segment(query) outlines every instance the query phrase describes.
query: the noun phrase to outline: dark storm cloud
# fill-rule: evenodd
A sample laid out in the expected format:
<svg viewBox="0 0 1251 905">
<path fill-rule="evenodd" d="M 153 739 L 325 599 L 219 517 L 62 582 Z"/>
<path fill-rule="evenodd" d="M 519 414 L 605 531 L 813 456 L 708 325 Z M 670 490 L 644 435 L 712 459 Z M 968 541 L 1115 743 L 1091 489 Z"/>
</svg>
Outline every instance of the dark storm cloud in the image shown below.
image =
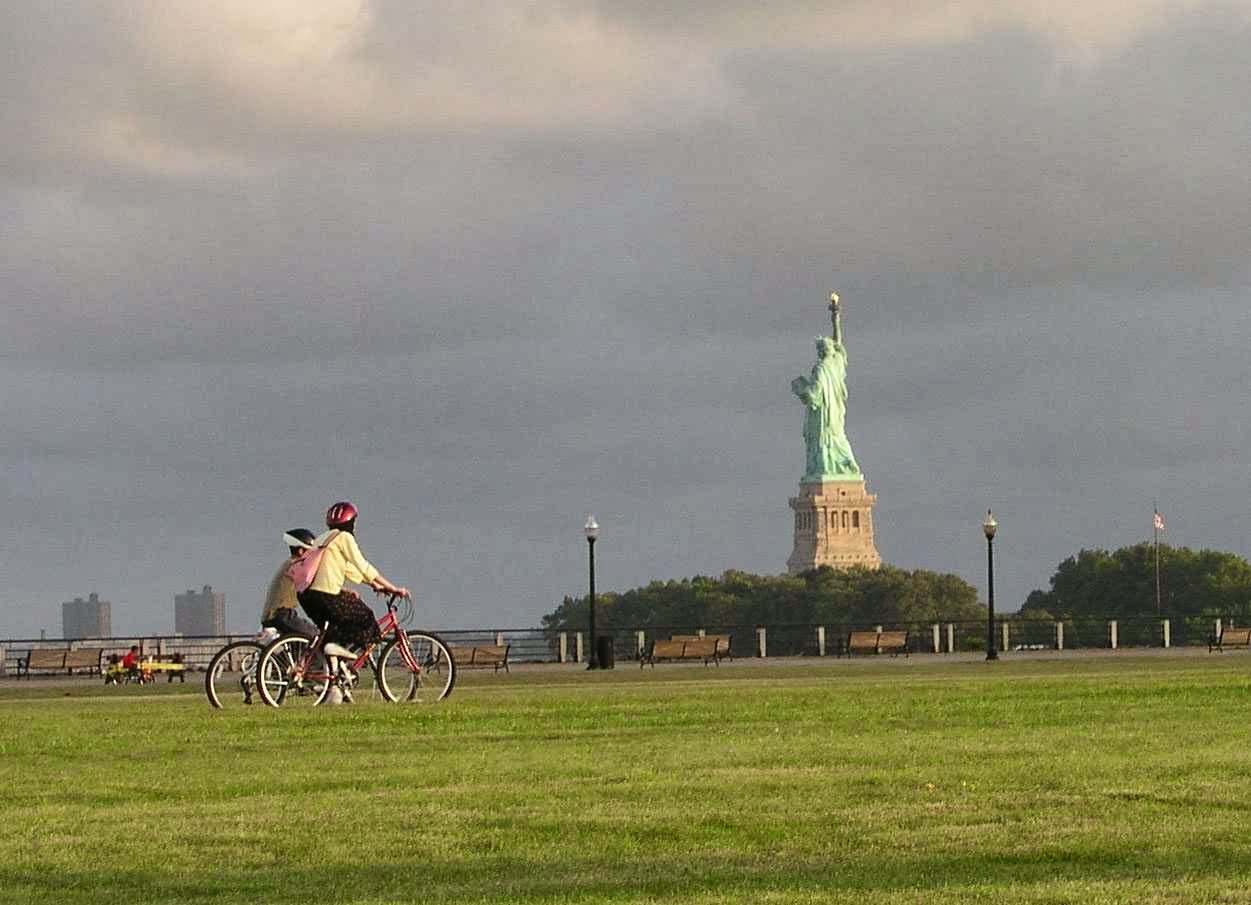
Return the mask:
<svg viewBox="0 0 1251 905">
<path fill-rule="evenodd" d="M 1140 540 L 1156 497 L 1169 516 L 1170 540 L 1247 552 L 1246 520 L 1230 489 L 1244 486 L 1246 370 L 1250 103 L 1241 87 L 1250 33 L 1237 7 L 1197 8 L 1185 16 L 1095 16 L 1055 26 L 974 2 L 959 16 L 914 16 L 883 32 L 875 7 L 848 4 L 840 21 L 803 4 L 770 7 L 776 26 L 753 30 L 745 7 L 674 20 L 638 5 L 418 16 L 407 5 L 223 6 L 218 21 L 102 6 L 27 8 L 4 30 L 0 195 L 5 507 L 25 529 L 0 555 L 8 583 L 3 631 L 56 630 L 55 602 L 94 589 L 114 600 L 118 629 L 169 629 L 171 594 L 209 581 L 229 594 L 232 624 L 247 627 L 285 528 L 313 521 L 333 497 L 362 503 L 362 544 L 389 576 L 416 586 L 435 625 L 526 624 L 583 584 L 580 521 L 592 509 L 605 525 L 602 572 L 609 587 L 734 567 L 776 572 L 790 550 L 789 496 L 802 463 L 799 411 L 786 386 L 810 365 L 829 289 L 843 292 L 852 362 L 849 433 L 879 501 L 879 546 L 888 561 L 981 576 L 980 517 L 993 504 L 1003 523 L 1003 595 L 1015 604 L 1077 546 Z M 543 46 L 534 75 L 523 63 Z"/>
</svg>

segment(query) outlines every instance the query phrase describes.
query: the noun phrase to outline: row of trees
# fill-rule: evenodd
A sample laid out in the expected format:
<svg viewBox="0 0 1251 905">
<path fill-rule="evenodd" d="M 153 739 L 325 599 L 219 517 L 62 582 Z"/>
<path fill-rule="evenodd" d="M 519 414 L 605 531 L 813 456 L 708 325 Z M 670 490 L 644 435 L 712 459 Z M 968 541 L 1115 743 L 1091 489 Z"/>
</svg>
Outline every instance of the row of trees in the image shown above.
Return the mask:
<svg viewBox="0 0 1251 905">
<path fill-rule="evenodd" d="M 960 620 L 985 618 L 985 608 L 978 602 L 976 589 L 956 575 L 884 566 L 877 571 L 860 568 L 838 571 L 824 567 L 799 576 L 783 575 L 763 576 L 729 570 L 719 578 L 702 576 L 674 581 L 659 581 L 621 593 L 597 593 L 597 617 L 601 625 L 642 630 L 650 627 L 806 624 L 838 624 Z M 567 597 L 555 611 L 543 617 L 543 627 L 555 630 L 582 628 L 587 622 L 587 598 Z"/>
<path fill-rule="evenodd" d="M 1033 590 L 1022 607 L 1022 616 L 1042 618 L 1123 617 L 1157 615 L 1155 548 L 1148 542 L 1110 552 L 1102 549 L 1084 550 L 1060 563 L 1050 580 L 1050 590 Z M 1251 605 L 1251 564 L 1234 554 L 1211 550 L 1159 546 L 1160 614 L 1184 616 L 1248 615 Z"/>
<path fill-rule="evenodd" d="M 597 614 L 603 626 L 630 629 L 799 624 L 860 624 L 984 620 L 986 613 L 975 588 L 956 575 L 884 566 L 880 570 L 822 568 L 800 575 L 758 575 L 729 570 L 718 578 L 702 576 L 673 581 L 659 581 L 621 593 L 604 593 L 597 596 Z M 1050 590 L 1033 590 L 1021 610 L 1022 617 L 1042 619 L 1122 618 L 1156 615 L 1155 547 L 1146 543 L 1113 551 L 1084 550 L 1060 563 L 1050 581 Z M 1162 616 L 1241 616 L 1251 621 L 1251 563 L 1231 553 L 1162 546 L 1158 549 Z M 578 629 L 587 625 L 587 598 L 566 597 L 558 609 L 543 617 L 543 626 L 553 630 Z"/>
</svg>

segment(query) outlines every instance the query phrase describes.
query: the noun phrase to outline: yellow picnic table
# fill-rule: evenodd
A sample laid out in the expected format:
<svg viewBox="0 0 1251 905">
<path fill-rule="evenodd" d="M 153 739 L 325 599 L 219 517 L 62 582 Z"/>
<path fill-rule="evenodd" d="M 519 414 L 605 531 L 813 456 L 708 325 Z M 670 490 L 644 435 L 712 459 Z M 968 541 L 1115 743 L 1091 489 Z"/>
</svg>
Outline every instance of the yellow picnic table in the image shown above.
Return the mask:
<svg viewBox="0 0 1251 905">
<path fill-rule="evenodd" d="M 175 677 L 185 682 L 186 663 L 154 660 L 145 660 L 136 663 L 135 667 L 140 683 L 151 682 L 155 680 L 155 674 L 163 672 L 167 674 L 167 681 L 172 682 Z M 106 682 L 119 683 L 121 679 L 132 677 L 130 671 L 119 662 L 108 666 L 105 671 Z"/>
</svg>

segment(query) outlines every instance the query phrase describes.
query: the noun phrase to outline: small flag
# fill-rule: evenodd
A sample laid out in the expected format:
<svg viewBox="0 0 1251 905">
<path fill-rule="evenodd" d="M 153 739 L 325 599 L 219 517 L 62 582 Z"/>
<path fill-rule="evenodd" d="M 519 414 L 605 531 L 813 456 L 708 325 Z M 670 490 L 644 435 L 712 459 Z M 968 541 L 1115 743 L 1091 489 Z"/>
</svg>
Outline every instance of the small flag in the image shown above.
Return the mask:
<svg viewBox="0 0 1251 905">
<path fill-rule="evenodd" d="M 1160 531 L 1165 530 L 1165 521 L 1162 515 L 1157 511 L 1155 511 L 1153 519 L 1153 526 L 1155 530 Z"/>
</svg>

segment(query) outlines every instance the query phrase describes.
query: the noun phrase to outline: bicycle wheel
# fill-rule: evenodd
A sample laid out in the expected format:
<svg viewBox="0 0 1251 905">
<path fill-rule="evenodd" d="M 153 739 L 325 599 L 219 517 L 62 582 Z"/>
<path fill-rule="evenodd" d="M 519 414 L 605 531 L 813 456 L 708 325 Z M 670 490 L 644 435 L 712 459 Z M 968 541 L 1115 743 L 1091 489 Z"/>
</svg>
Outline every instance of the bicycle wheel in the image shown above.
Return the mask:
<svg viewBox="0 0 1251 905">
<path fill-rule="evenodd" d="M 256 679 L 256 669 L 263 648 L 260 643 L 250 640 L 240 640 L 228 644 L 215 653 L 208 665 L 205 677 L 205 692 L 210 704 L 219 709 L 229 704 L 233 706 L 239 704 L 248 705 L 258 702 Z"/>
<path fill-rule="evenodd" d="M 403 701 L 421 704 L 432 704 L 446 699 L 452 692 L 455 681 L 455 665 L 447 645 L 436 635 L 425 632 L 408 632 L 405 637 L 394 638 L 385 645 L 379 655 L 377 671 L 379 688 L 384 698 L 391 702 Z M 412 663 L 417 666 L 417 671 L 413 671 L 404 653 L 410 654 Z M 407 652 L 402 646 L 407 641 Z"/>
<path fill-rule="evenodd" d="M 260 658 L 257 679 L 261 699 L 268 705 L 274 707 L 310 707 L 322 703 L 331 687 L 327 679 L 328 670 L 325 658 L 320 650 L 310 651 L 310 642 L 302 636 L 289 635 L 279 638 L 266 647 Z"/>
</svg>

